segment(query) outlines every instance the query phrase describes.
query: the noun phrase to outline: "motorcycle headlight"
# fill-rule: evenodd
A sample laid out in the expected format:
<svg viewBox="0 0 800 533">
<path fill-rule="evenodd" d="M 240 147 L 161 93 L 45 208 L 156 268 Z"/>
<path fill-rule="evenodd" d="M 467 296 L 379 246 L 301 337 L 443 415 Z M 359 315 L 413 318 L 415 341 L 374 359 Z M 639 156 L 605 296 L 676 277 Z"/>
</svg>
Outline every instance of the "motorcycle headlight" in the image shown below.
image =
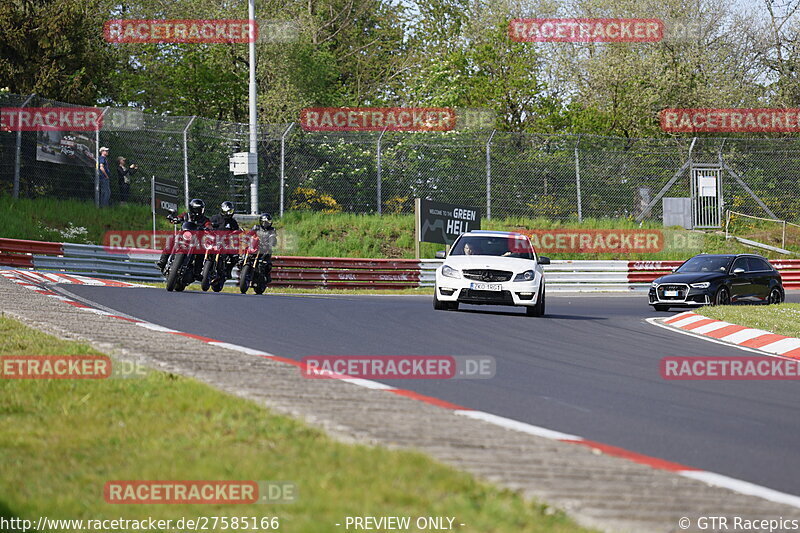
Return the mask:
<svg viewBox="0 0 800 533">
<path fill-rule="evenodd" d="M 535 271 L 533 270 L 529 270 L 519 274 L 515 277 L 514 281 L 518 282 L 523 281 L 530 281 L 534 279 L 535 277 Z"/>
<path fill-rule="evenodd" d="M 442 268 L 441 272 L 443 276 L 447 277 L 456 278 L 460 278 L 461 274 L 459 270 L 453 268 L 446 265 L 445 264 Z"/>
<path fill-rule="evenodd" d="M 689 285 L 693 288 L 702 289 L 708 288 L 710 286 L 710 282 L 699 282 L 701 283 L 696 283 L 691 284 Z"/>
</svg>

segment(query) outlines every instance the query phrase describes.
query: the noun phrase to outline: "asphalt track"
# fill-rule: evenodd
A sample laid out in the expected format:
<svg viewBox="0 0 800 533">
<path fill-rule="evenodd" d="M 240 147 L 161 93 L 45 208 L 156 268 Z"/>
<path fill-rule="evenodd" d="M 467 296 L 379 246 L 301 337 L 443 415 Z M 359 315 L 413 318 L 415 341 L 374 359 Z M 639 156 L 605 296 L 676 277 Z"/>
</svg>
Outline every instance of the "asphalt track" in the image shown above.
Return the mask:
<svg viewBox="0 0 800 533">
<path fill-rule="evenodd" d="M 645 318 L 674 314 L 654 312 L 641 297 L 549 296 L 546 318 L 528 317 L 513 308 L 465 305 L 461 311 L 433 311 L 430 297 L 407 296 L 301 296 L 187 292 L 170 294 L 162 289 L 138 289 L 71 285 L 63 287 L 83 299 L 142 320 L 295 359 L 315 355 L 490 355 L 496 358 L 496 377 L 483 380 L 398 380 L 385 382 L 473 409 L 484 411 L 762 485 L 800 496 L 800 425 L 797 414 L 800 384 L 796 381 L 665 381 L 659 375 L 659 359 L 668 356 L 708 356 L 745 355 L 749 352 L 664 329 L 645 322 Z M 789 294 L 788 301 L 800 302 L 800 295 Z"/>
</svg>

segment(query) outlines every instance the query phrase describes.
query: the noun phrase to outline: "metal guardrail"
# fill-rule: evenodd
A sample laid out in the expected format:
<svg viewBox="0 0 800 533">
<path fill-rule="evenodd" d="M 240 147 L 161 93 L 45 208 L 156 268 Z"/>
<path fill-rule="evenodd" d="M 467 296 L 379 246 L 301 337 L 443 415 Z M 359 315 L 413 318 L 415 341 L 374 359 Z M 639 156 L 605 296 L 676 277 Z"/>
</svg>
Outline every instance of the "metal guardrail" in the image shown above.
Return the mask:
<svg viewBox="0 0 800 533">
<path fill-rule="evenodd" d="M 311 287 L 393 289 L 434 286 L 435 271 L 444 261 L 439 259 L 394 259 L 338 258 L 293 256 L 275 256 L 272 286 L 307 288 Z M 158 250 L 132 249 L 125 253 L 111 253 L 101 246 L 65 243 L 53 243 L 2 238 L 0 242 L 0 265 L 77 275 L 90 275 L 98 278 L 127 281 L 163 282 L 163 276 L 153 263 L 161 256 Z M 651 281 L 662 275 L 670 273 L 673 267 L 680 265 L 682 261 L 554 260 L 545 268 L 548 290 L 552 292 L 642 292 L 647 290 Z M 779 259 L 771 262 L 780 270 L 787 289 L 800 289 L 800 260 Z"/>
</svg>

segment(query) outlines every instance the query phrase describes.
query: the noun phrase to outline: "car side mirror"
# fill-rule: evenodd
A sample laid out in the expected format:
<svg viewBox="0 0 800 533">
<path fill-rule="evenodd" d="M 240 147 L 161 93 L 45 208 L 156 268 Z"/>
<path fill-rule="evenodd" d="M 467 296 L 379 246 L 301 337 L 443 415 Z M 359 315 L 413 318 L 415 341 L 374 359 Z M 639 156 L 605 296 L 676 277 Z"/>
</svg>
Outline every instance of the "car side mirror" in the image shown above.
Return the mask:
<svg viewBox="0 0 800 533">
<path fill-rule="evenodd" d="M 671 270 L 673 273 L 677 271 L 679 267 L 675 266 L 676 267 L 672 267 Z"/>
<path fill-rule="evenodd" d="M 547 265 L 551 264 L 551 262 L 550 258 L 543 256 L 539 256 L 538 259 L 538 264 L 543 265 Z"/>
<path fill-rule="evenodd" d="M 438 259 L 446 259 L 446 252 L 444 251 L 437 251 L 435 254 L 435 258 Z"/>
<path fill-rule="evenodd" d="M 169 209 L 168 214 L 168 216 L 170 216 L 174 217 L 176 214 L 176 210 L 174 209 Z"/>
<path fill-rule="evenodd" d="M 738 275 L 743 273 L 746 271 L 742 268 L 737 268 L 733 270 L 733 274 L 736 275 Z"/>
</svg>

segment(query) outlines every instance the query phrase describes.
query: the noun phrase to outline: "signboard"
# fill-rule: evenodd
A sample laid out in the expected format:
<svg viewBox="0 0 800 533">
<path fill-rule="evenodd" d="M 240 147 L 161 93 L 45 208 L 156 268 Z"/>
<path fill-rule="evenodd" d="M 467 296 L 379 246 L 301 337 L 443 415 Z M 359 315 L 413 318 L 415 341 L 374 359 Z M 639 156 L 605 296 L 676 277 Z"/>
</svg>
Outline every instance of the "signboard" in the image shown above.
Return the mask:
<svg viewBox="0 0 800 533">
<path fill-rule="evenodd" d="M 459 235 L 468 231 L 480 229 L 481 213 L 479 209 L 473 207 L 437 202 L 424 199 L 416 199 L 417 241 L 451 245 Z"/>
<path fill-rule="evenodd" d="M 229 170 L 235 175 L 240 175 L 257 174 L 257 154 L 249 152 L 240 152 L 238 153 L 234 153 L 229 159 Z"/>
<path fill-rule="evenodd" d="M 152 181 L 152 209 L 154 215 L 167 215 L 170 210 L 178 211 L 178 202 L 180 189 L 179 185 L 175 182 L 160 179 L 153 176 Z"/>
<path fill-rule="evenodd" d="M 51 163 L 75 165 L 95 169 L 95 141 L 93 137 L 86 136 L 85 132 L 65 131 L 38 131 L 37 138 L 36 160 Z"/>
</svg>

